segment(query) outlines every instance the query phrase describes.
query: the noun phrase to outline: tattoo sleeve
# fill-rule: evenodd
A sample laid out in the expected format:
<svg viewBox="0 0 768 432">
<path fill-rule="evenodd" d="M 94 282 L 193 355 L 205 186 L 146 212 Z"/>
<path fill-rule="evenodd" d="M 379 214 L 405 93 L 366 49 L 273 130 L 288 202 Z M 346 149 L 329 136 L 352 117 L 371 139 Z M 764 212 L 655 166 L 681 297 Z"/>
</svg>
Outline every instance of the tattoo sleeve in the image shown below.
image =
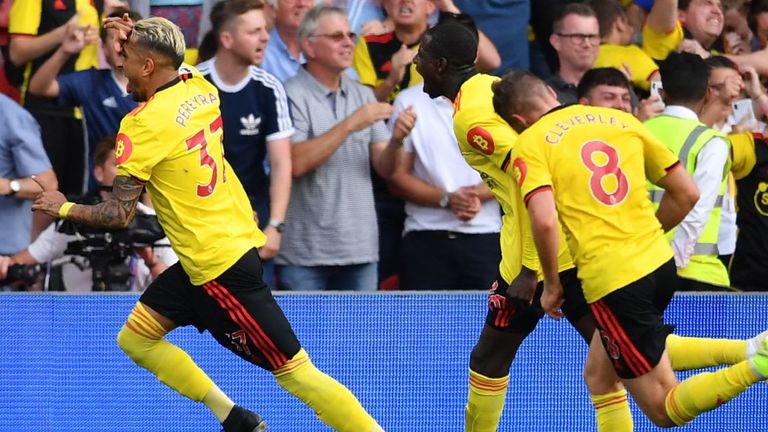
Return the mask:
<svg viewBox="0 0 768 432">
<path fill-rule="evenodd" d="M 137 203 L 144 188 L 144 183 L 133 177 L 119 175 L 114 178 L 112 196 L 108 199 L 96 205 L 74 205 L 66 218 L 76 222 L 99 227 L 113 229 L 121 229 L 126 227 L 134 217 Z"/>
</svg>

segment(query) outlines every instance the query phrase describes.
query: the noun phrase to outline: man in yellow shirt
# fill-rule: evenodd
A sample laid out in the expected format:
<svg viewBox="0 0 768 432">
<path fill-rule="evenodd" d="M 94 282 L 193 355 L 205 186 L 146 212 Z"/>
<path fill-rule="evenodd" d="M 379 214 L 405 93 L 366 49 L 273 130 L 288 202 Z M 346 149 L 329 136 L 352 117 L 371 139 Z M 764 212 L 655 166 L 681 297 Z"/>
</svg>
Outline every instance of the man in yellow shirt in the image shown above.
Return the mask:
<svg viewBox="0 0 768 432">
<path fill-rule="evenodd" d="M 69 203 L 59 192 L 42 192 L 35 202 L 32 209 L 73 221 L 108 228 L 124 228 L 132 218 L 141 193 L 146 188 L 156 208 L 158 218 L 180 261 L 166 270 L 146 289 L 118 335 L 118 345 L 138 364 L 156 375 L 160 381 L 192 400 L 203 402 L 222 424 L 225 432 L 254 432 L 267 428 L 260 416 L 234 404 L 193 361 L 184 351 L 165 340 L 164 336 L 178 326 L 194 325 L 201 331 L 208 330 L 218 342 L 242 358 L 272 373 L 278 384 L 313 408 L 323 422 L 337 431 L 378 431 L 382 430 L 347 388 L 314 367 L 261 276 L 261 263 L 256 249 L 266 243 L 265 235 L 256 226 L 247 195 L 231 167 L 223 157 L 222 134 L 223 126 L 217 90 L 195 69 L 182 63 L 185 49 L 184 38 L 179 28 L 165 18 L 151 18 L 133 23 L 126 17 L 109 19 L 105 27 L 117 29 L 123 42 L 120 51 L 128 88 L 137 101 L 145 102 L 123 119 L 116 141 L 117 175 L 113 183 L 113 198 L 94 206 Z"/>
<path fill-rule="evenodd" d="M 593 336 L 585 370 L 598 370 L 606 389 L 615 386 L 610 371 L 614 370 L 647 416 L 659 427 L 684 426 L 701 413 L 714 409 L 768 376 L 768 346 L 764 340 L 753 357 L 716 372 L 696 375 L 678 384 L 665 348 L 668 330 L 661 317 L 678 284 L 672 251 L 662 233 L 680 222 L 698 199 L 698 190 L 673 153 L 649 134 L 633 116 L 617 110 L 576 105 L 561 108 L 552 91 L 538 78 L 526 72 L 513 72 L 504 77 L 501 84 L 495 87 L 496 110 L 521 133 L 512 160 L 520 169 L 516 173 L 530 215 L 531 225 L 544 276 L 543 309 L 552 317 L 559 318 L 563 292 L 558 271 L 558 217 L 565 232 L 598 330 Z M 646 178 L 667 190 L 655 215 L 645 187 Z"/>
</svg>

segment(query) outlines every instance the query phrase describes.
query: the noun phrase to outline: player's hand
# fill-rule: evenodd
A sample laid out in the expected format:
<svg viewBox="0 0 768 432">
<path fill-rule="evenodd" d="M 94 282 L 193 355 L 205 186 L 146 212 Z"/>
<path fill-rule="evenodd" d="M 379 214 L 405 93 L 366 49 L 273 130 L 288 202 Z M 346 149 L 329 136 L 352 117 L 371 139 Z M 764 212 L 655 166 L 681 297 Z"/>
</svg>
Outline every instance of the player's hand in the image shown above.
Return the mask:
<svg viewBox="0 0 768 432">
<path fill-rule="evenodd" d="M 52 217 L 58 218 L 58 213 L 61 205 L 67 201 L 66 197 L 61 192 L 55 191 L 46 191 L 44 186 L 32 175 L 31 179 L 39 186 L 41 190 L 38 194 L 33 202 L 32 207 L 32 211 L 40 211 Z"/>
<path fill-rule="evenodd" d="M 358 109 L 348 118 L 352 131 L 358 131 L 366 128 L 378 121 L 388 119 L 391 115 L 393 108 L 390 104 L 381 102 L 369 102 Z"/>
<path fill-rule="evenodd" d="M 281 244 L 281 240 L 282 234 L 278 232 L 276 228 L 271 225 L 269 225 L 262 230 L 267 237 L 267 242 L 258 251 L 260 258 L 263 260 L 271 259 L 275 257 L 279 252 Z"/>
<path fill-rule="evenodd" d="M 121 52 L 123 44 L 129 39 L 134 23 L 126 12 L 122 17 L 108 17 L 104 19 L 104 28 L 117 30 L 116 37 L 112 42 L 114 45 L 115 52 Z"/>
<path fill-rule="evenodd" d="M 417 119 L 416 114 L 410 105 L 408 108 L 400 113 L 397 118 L 393 130 L 391 139 L 396 142 L 402 144 L 402 142 L 410 133 L 415 125 Z"/>
<path fill-rule="evenodd" d="M 523 302 L 527 305 L 531 304 L 531 303 L 536 291 L 537 281 L 537 275 L 535 271 L 523 267 L 520 273 L 511 282 L 507 291 L 507 297 L 514 301 Z"/>
<path fill-rule="evenodd" d="M 556 320 L 562 318 L 563 314 L 560 309 L 564 300 L 563 288 L 559 280 L 552 282 L 545 281 L 544 288 L 541 298 L 541 305 L 543 310 L 552 318 Z"/>
</svg>

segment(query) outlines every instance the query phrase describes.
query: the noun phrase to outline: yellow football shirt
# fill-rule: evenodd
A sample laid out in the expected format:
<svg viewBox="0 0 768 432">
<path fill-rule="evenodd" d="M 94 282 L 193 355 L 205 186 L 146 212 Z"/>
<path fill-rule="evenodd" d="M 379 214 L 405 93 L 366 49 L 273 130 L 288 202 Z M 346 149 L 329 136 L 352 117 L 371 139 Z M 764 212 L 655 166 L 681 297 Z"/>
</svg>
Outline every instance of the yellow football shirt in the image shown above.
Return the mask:
<svg viewBox="0 0 768 432">
<path fill-rule="evenodd" d="M 519 188 L 509 170 L 516 169 L 511 162 L 511 153 L 517 141 L 517 134 L 494 110 L 492 101 L 493 95 L 491 85 L 500 78 L 485 74 L 477 74 L 463 84 L 454 102 L 454 130 L 461 152 L 468 164 L 478 171 L 481 177 L 503 209 L 502 227 L 500 236 L 502 259 L 499 272 L 508 284 L 519 274 L 522 265 L 535 270 L 539 270 L 538 258 L 533 241 L 528 214 L 525 210 Z M 565 245 L 561 249 L 559 264 L 562 271 L 573 267 L 573 262 Z"/>
<path fill-rule="evenodd" d="M 264 245 L 266 237 L 256 226 L 249 201 L 241 184 L 231 167 L 224 158 L 222 140 L 223 130 L 217 89 L 194 68 L 184 65 L 179 78 L 162 87 L 146 102 L 124 117 L 116 140 L 116 155 L 119 175 L 132 176 L 145 182 L 159 219 L 185 271 L 195 285 L 201 285 L 217 277 L 230 267 L 250 249 Z"/>
<path fill-rule="evenodd" d="M 657 219 L 646 188 L 646 178 L 654 182 L 666 175 L 667 170 L 678 163 L 676 156 L 650 134 L 639 121 L 629 114 L 613 109 L 579 105 L 572 105 L 549 112 L 521 135 L 513 156 L 516 164 L 522 167 L 519 176 L 525 202 L 538 191 L 548 187 L 553 189 L 559 217 L 582 282 L 587 302 L 591 303 L 645 276 L 673 257 L 672 252 Z"/>
</svg>

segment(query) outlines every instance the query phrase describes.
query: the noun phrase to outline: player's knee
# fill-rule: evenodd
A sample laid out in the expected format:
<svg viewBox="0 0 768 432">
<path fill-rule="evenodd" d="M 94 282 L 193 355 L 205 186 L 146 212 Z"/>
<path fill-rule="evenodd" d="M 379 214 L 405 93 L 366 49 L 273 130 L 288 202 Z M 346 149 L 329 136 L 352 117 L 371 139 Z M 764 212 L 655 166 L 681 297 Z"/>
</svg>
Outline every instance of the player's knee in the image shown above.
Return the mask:
<svg viewBox="0 0 768 432">
<path fill-rule="evenodd" d="M 606 372 L 597 367 L 591 367 L 588 362 L 583 369 L 583 378 L 591 395 L 599 395 L 617 392 L 623 388 L 623 384 L 618 380 L 614 374 Z"/>
<path fill-rule="evenodd" d="M 140 364 L 140 361 L 144 353 L 146 353 L 153 343 L 156 342 L 135 332 L 126 325 L 124 325 L 119 332 L 117 336 L 117 343 L 124 353 L 136 362 Z"/>
</svg>

